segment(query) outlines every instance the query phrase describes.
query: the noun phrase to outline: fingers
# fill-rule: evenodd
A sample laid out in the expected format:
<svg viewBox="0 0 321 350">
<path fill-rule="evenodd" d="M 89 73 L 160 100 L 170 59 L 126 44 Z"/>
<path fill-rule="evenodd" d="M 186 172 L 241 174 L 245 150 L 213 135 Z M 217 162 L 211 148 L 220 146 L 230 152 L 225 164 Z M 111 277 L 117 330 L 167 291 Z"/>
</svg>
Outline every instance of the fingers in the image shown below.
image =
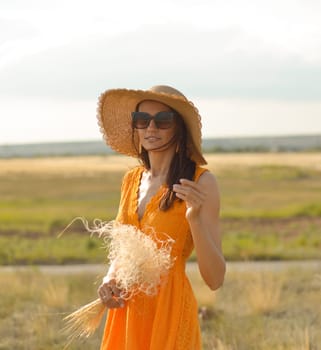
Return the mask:
<svg viewBox="0 0 321 350">
<path fill-rule="evenodd" d="M 106 283 L 103 283 L 98 289 L 98 294 L 102 302 L 109 308 L 119 308 L 124 306 L 124 301 L 120 296 L 121 291 L 117 288 L 114 280 L 113 280 Z"/>
<path fill-rule="evenodd" d="M 180 179 L 180 183 L 183 185 L 190 186 L 196 189 L 200 188 L 199 187 L 199 184 L 194 181 L 186 179 Z"/>
<path fill-rule="evenodd" d="M 116 297 L 120 297 L 120 295 L 121 291 L 117 288 L 115 284 L 111 284 L 110 287 L 110 291 L 112 295 L 112 296 Z"/>
<path fill-rule="evenodd" d="M 182 179 L 180 180 L 181 184 L 176 184 L 172 187 L 175 192 L 177 197 L 193 205 L 201 205 L 204 201 L 206 197 L 206 195 L 202 190 L 201 186 L 194 182 L 186 179 Z"/>
<path fill-rule="evenodd" d="M 98 295 L 99 295 L 102 302 L 109 308 L 119 308 L 124 306 L 124 301 L 122 298 L 115 296 L 113 291 L 109 288 L 109 289 L 100 288 L 98 291 Z"/>
</svg>

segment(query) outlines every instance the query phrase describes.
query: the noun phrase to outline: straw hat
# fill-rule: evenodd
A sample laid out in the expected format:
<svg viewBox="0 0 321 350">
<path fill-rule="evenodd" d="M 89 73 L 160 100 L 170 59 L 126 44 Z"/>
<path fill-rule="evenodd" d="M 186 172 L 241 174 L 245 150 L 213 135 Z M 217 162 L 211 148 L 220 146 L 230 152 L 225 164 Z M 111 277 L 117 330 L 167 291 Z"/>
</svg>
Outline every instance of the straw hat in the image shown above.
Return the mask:
<svg viewBox="0 0 321 350">
<path fill-rule="evenodd" d="M 197 108 L 180 92 L 172 87 L 160 85 L 146 90 L 113 89 L 105 91 L 99 98 L 97 113 L 98 123 L 106 143 L 115 151 L 129 156 L 138 157 L 138 138 L 137 133 L 134 133 L 134 145 L 133 145 L 131 121 L 131 112 L 135 111 L 138 104 L 144 100 L 152 100 L 164 103 L 179 113 L 185 122 L 188 132 L 187 145 L 190 156 L 197 164 L 202 165 L 206 163 L 201 150 L 201 119 Z"/>
</svg>

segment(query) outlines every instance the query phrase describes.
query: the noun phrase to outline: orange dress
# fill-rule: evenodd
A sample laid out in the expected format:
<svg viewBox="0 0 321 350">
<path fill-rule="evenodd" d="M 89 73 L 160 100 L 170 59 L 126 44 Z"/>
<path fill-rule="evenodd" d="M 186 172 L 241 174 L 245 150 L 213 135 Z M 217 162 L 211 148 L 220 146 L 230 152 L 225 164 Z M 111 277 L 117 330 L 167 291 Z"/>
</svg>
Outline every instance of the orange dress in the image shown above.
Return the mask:
<svg viewBox="0 0 321 350">
<path fill-rule="evenodd" d="M 156 296 L 152 297 L 143 294 L 135 296 L 126 302 L 124 308 L 112 309 L 108 311 L 104 334 L 102 339 L 101 350 L 201 350 L 201 342 L 197 303 L 190 284 L 185 272 L 186 261 L 193 249 L 193 242 L 188 223 L 185 217 L 186 206 L 183 201 L 175 201 L 171 208 L 165 212 L 159 210 L 159 200 L 166 189 L 163 185 L 147 204 L 143 217 L 139 220 L 137 212 L 138 198 L 140 181 L 144 168 L 136 167 L 128 172 L 125 176 L 122 184 L 119 210 L 116 220 L 122 223 L 133 225 L 145 232 L 152 226 L 158 238 L 165 239 L 163 232 L 175 240 L 171 254 L 175 259 L 174 264 Z M 194 179 L 197 180 L 206 169 L 197 166 Z"/>
</svg>

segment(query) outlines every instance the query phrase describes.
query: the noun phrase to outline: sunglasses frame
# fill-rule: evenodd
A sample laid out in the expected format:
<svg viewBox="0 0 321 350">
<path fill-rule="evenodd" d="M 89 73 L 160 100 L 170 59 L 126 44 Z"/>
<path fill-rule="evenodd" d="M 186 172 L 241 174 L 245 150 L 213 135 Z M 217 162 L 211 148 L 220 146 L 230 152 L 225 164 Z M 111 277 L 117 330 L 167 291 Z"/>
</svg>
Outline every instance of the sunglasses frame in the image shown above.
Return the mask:
<svg viewBox="0 0 321 350">
<path fill-rule="evenodd" d="M 157 113 L 153 116 L 146 112 L 142 112 L 136 111 L 131 113 L 132 117 L 132 124 L 133 128 L 138 129 L 147 129 L 149 126 L 152 119 L 157 129 L 163 129 L 161 130 L 169 129 L 173 126 L 177 115 L 177 113 L 173 111 L 161 111 Z M 146 126 L 142 127 L 137 127 L 137 122 L 139 119 L 138 117 L 143 115 L 147 118 L 143 119 L 145 118 L 140 118 L 140 121 L 144 121 L 146 122 Z M 172 118 L 162 118 L 160 117 L 165 114 L 171 117 Z M 162 127 L 161 123 L 163 122 L 166 121 L 168 125 L 168 126 L 164 127 L 164 124 Z"/>
</svg>

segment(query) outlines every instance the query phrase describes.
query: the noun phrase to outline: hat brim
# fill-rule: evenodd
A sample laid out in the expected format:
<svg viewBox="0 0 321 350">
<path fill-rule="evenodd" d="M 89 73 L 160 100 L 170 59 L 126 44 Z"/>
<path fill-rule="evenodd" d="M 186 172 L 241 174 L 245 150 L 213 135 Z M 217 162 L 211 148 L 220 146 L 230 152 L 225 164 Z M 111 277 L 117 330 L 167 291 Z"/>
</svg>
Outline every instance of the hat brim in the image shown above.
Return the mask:
<svg viewBox="0 0 321 350">
<path fill-rule="evenodd" d="M 181 96 L 147 90 L 113 89 L 104 92 L 99 98 L 97 112 L 98 123 L 106 143 L 115 151 L 129 156 L 138 157 L 138 141 L 137 137 L 132 138 L 131 117 L 131 112 L 134 111 L 139 103 L 145 100 L 152 100 L 164 103 L 179 113 L 185 122 L 188 132 L 188 148 L 191 159 L 200 165 L 207 164 L 202 154 L 201 147 L 201 122 L 199 112 L 192 102 Z"/>
</svg>

